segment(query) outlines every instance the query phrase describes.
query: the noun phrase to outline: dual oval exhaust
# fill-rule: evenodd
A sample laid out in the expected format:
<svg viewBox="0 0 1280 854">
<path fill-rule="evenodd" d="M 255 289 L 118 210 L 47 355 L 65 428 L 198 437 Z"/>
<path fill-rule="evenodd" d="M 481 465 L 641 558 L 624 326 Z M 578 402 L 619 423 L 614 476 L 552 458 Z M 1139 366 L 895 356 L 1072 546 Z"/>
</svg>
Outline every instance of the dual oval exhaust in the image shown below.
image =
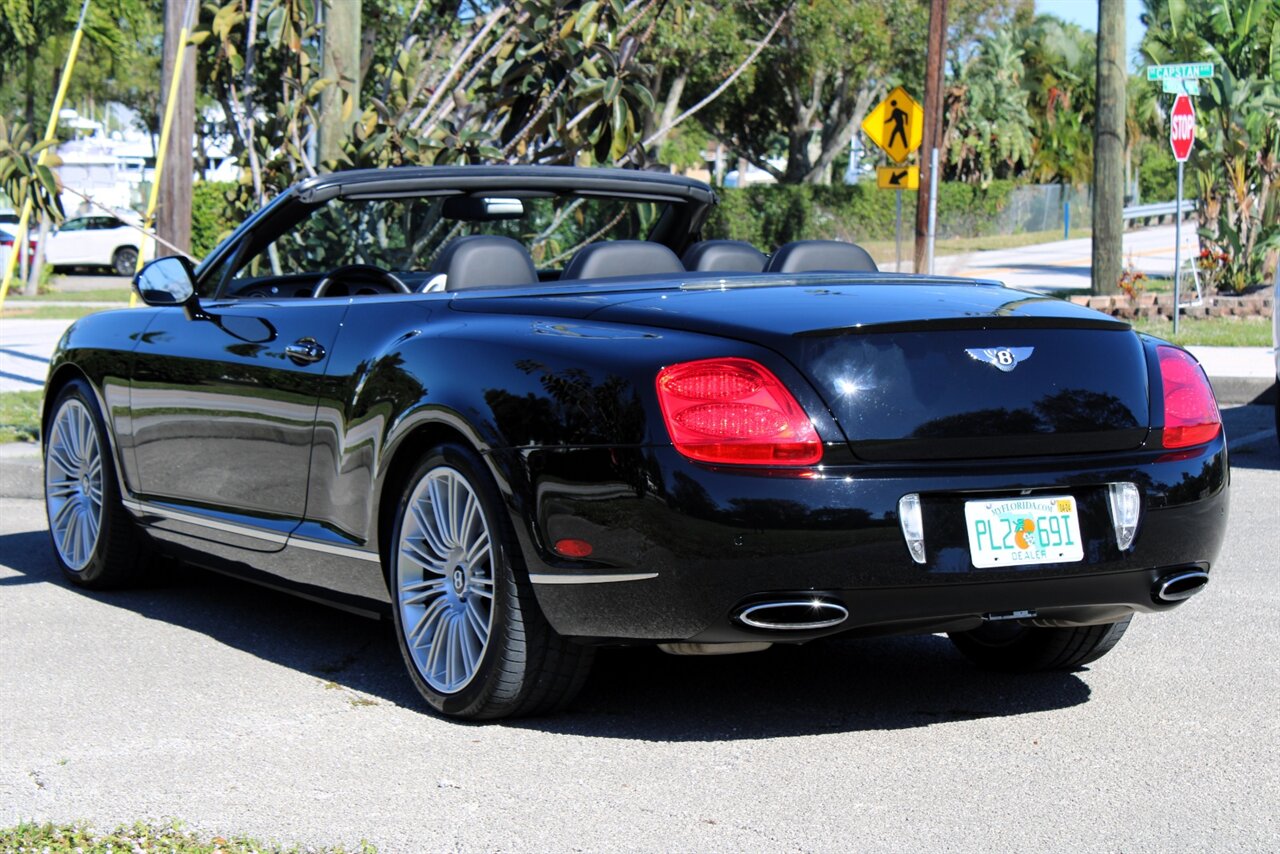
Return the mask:
<svg viewBox="0 0 1280 854">
<path fill-rule="evenodd" d="M 769 631 L 813 631 L 833 628 L 842 624 L 849 618 L 849 611 L 844 605 L 831 598 L 821 596 L 796 597 L 757 602 L 739 608 L 733 615 L 736 621 L 751 628 Z M 1202 590 L 1209 581 L 1208 573 L 1199 569 L 1188 569 L 1161 576 L 1151 590 L 1152 599 L 1158 603 L 1173 604 L 1186 600 Z"/>
</svg>

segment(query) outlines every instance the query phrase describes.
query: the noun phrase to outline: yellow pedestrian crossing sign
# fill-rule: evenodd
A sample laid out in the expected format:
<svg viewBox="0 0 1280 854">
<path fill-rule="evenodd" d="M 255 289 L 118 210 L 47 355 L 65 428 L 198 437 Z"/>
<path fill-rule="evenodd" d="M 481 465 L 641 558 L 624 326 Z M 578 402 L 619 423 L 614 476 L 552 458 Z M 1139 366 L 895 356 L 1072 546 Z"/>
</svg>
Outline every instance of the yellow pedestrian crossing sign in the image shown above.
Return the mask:
<svg viewBox="0 0 1280 854">
<path fill-rule="evenodd" d="M 920 147 L 923 134 L 923 109 L 902 87 L 897 87 L 878 105 L 870 112 L 861 124 L 862 129 L 869 139 L 886 152 L 890 160 L 901 164 L 909 155 Z"/>
<path fill-rule="evenodd" d="M 877 167 L 877 187 L 885 189 L 912 190 L 919 190 L 919 168 L 915 166 L 891 166 L 889 167 Z"/>
</svg>

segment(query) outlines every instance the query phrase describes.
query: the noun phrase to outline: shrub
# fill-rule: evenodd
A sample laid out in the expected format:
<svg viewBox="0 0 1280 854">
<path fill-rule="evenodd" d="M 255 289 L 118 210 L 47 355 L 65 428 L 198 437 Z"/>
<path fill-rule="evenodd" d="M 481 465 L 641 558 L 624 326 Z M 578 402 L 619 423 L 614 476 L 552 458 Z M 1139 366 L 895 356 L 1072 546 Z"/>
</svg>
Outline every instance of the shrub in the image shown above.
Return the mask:
<svg viewBox="0 0 1280 854">
<path fill-rule="evenodd" d="M 192 192 L 192 255 L 198 259 L 204 257 L 225 237 L 233 230 L 237 223 L 230 199 L 239 186 L 232 182 L 209 182 L 201 181 L 194 184 Z"/>
<path fill-rule="evenodd" d="M 766 251 L 798 239 L 837 239 L 855 242 L 893 239 L 895 223 L 895 194 L 864 182 L 853 185 L 832 185 L 826 186 L 765 184 L 720 190 L 721 201 L 704 227 L 704 237 L 744 240 Z M 992 181 L 986 188 L 955 182 L 940 185 L 936 228 L 939 236 L 984 236 L 1000 231 L 1000 212 L 1006 207 L 1015 185 L 1012 181 Z M 917 194 L 911 191 L 903 196 L 904 236 L 913 233 Z"/>
</svg>

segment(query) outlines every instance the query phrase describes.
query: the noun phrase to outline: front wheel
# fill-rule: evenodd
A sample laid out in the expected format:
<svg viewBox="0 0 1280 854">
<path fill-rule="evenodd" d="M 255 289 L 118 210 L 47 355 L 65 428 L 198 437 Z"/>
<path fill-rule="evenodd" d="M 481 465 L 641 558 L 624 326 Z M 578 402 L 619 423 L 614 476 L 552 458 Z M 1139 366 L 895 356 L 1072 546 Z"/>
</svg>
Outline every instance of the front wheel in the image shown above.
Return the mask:
<svg viewBox="0 0 1280 854">
<path fill-rule="evenodd" d="M 133 276 L 136 271 L 138 257 L 138 253 L 136 249 L 131 247 L 123 247 L 116 250 L 113 256 L 112 262 L 112 266 L 116 274 L 122 276 Z"/>
<path fill-rule="evenodd" d="M 434 710 L 453 718 L 477 720 L 546 713 L 564 707 L 580 689 L 590 665 L 593 650 L 556 635 L 539 610 L 495 484 L 478 456 L 462 446 L 442 445 L 427 454 L 410 477 L 397 510 L 389 560 L 394 619 L 398 642 L 413 683 Z"/>
<path fill-rule="evenodd" d="M 121 503 L 115 468 L 105 426 L 91 389 L 80 379 L 63 386 L 56 400 L 44 436 L 45 501 L 54 556 L 64 576 L 77 585 L 95 589 L 123 586 L 140 580 L 145 572 L 147 549 L 145 538 Z"/>
<path fill-rule="evenodd" d="M 1066 628 L 1026 626 L 1013 622 L 987 623 L 975 630 L 949 633 L 949 637 L 958 650 L 978 666 L 985 669 L 1009 672 L 1028 672 L 1062 670 L 1073 670 L 1098 659 L 1111 650 L 1125 633 L 1131 620 L 1132 616 L 1116 622 L 1101 625 Z"/>
</svg>

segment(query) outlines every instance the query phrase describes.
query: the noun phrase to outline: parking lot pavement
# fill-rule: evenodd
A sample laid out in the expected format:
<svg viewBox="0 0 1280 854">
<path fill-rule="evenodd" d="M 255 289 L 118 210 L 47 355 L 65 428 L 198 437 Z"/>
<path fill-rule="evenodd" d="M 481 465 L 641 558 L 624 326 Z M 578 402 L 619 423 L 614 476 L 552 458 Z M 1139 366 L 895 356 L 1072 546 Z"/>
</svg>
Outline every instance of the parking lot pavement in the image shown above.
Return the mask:
<svg viewBox="0 0 1280 854">
<path fill-rule="evenodd" d="M 1232 454 L 1232 530 L 1207 591 L 1171 614 L 1138 617 L 1116 651 L 1079 673 L 1014 677 L 977 672 L 937 637 L 825 642 L 743 656 L 680 659 L 645 650 L 607 650 L 574 709 L 556 717 L 487 725 L 452 724 L 427 714 L 413 693 L 386 625 L 199 571 L 171 569 L 163 584 L 135 591 L 88 594 L 61 582 L 50 559 L 40 501 L 4 497 L 0 534 L 0 827 L 23 819 L 88 820 L 103 828 L 140 819 L 180 818 L 194 829 L 299 844 L 373 842 L 383 850 L 1059 850 L 1280 850 L 1280 658 L 1268 652 L 1280 629 L 1280 524 L 1280 448 L 1264 431 L 1272 410 L 1254 406 L 1226 410 Z"/>
</svg>

